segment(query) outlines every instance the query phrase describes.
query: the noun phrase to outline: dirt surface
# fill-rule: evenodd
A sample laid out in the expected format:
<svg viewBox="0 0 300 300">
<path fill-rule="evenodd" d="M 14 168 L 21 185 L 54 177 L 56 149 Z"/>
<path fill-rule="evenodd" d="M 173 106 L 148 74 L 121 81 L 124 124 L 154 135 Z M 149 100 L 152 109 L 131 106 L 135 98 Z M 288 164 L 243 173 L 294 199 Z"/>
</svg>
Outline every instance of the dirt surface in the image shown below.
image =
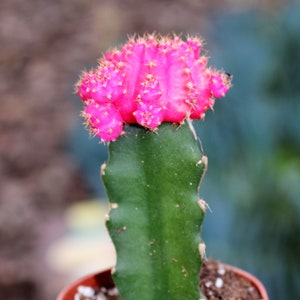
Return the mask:
<svg viewBox="0 0 300 300">
<path fill-rule="evenodd" d="M 227 269 L 220 263 L 216 261 L 212 260 L 207 260 L 203 265 L 200 278 L 201 282 L 200 288 L 203 292 L 208 300 L 255 300 L 261 299 L 261 298 L 258 292 L 251 283 L 247 280 L 238 276 L 232 271 Z"/>
</svg>

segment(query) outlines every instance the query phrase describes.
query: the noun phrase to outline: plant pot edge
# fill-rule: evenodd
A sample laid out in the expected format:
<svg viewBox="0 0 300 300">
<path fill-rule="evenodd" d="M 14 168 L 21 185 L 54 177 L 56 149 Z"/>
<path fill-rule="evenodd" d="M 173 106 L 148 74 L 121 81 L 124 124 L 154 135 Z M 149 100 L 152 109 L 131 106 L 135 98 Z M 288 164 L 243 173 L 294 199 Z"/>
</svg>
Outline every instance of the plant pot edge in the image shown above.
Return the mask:
<svg viewBox="0 0 300 300">
<path fill-rule="evenodd" d="M 244 270 L 237 267 L 226 264 L 224 264 L 227 269 L 230 270 L 234 271 L 236 274 L 246 279 L 250 282 L 251 282 L 253 286 L 255 286 L 261 295 L 261 300 L 269 300 L 269 299 L 266 288 L 265 287 L 261 281 L 256 277 L 250 273 Z"/>
<path fill-rule="evenodd" d="M 71 283 L 62 290 L 57 297 L 56 300 L 74 300 L 74 296 L 77 290 L 77 287 L 81 285 L 94 287 L 98 287 L 104 285 L 107 287 L 113 287 L 114 285 L 113 281 L 111 277 L 111 268 L 107 269 L 84 276 Z M 237 267 L 226 264 L 223 264 L 227 270 L 232 270 L 238 275 L 246 279 L 254 285 L 257 289 L 261 295 L 261 300 L 269 300 L 267 292 L 262 282 L 256 277 L 250 273 Z"/>
</svg>

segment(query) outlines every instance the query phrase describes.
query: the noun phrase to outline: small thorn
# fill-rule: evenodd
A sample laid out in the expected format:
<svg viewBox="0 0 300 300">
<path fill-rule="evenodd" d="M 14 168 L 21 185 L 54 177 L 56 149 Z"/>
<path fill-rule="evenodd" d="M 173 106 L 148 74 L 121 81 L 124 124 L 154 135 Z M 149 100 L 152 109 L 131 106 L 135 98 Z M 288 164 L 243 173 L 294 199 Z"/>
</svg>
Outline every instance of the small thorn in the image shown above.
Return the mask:
<svg viewBox="0 0 300 300">
<path fill-rule="evenodd" d="M 119 234 L 127 229 L 127 227 L 125 226 L 122 227 L 117 230 L 117 233 Z"/>
<path fill-rule="evenodd" d="M 106 163 L 103 163 L 101 166 L 101 168 L 100 172 L 101 176 L 105 176 Z"/>
<path fill-rule="evenodd" d="M 205 242 L 204 244 L 203 242 L 199 244 L 199 252 L 202 259 L 205 259 L 206 257 L 206 247 Z"/>
<path fill-rule="evenodd" d="M 111 206 L 112 209 L 117 209 L 118 208 L 118 204 L 116 203 L 112 203 Z"/>
<path fill-rule="evenodd" d="M 200 199 L 199 198 L 198 203 L 203 212 L 206 213 L 206 211 L 208 208 L 210 212 L 212 212 L 209 206 L 205 201 L 206 200 Z"/>
</svg>

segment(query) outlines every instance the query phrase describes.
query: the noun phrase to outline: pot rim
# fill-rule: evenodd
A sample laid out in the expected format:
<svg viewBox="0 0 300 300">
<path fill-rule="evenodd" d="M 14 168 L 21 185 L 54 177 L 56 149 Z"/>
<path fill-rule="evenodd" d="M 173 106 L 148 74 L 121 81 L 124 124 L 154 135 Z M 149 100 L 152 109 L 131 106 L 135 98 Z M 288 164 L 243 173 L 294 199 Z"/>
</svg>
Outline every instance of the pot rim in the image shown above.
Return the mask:
<svg viewBox="0 0 300 300">
<path fill-rule="evenodd" d="M 56 300 L 73 300 L 74 296 L 77 291 L 77 287 L 81 285 L 85 285 L 95 287 L 99 287 L 100 285 L 104 285 L 108 287 L 113 287 L 114 283 L 111 277 L 111 268 L 105 269 L 101 271 L 89 274 L 78 279 L 64 288 L 59 294 Z M 250 273 L 234 266 L 223 264 L 227 270 L 231 270 L 240 276 L 246 279 L 254 285 L 258 290 L 262 298 L 259 300 L 269 300 L 267 292 L 262 282 L 256 277 Z"/>
<path fill-rule="evenodd" d="M 262 298 L 259 300 L 269 300 L 269 298 L 265 287 L 261 281 L 256 277 L 250 273 L 244 270 L 237 267 L 225 264 L 224 264 L 226 268 L 233 271 L 240 276 L 246 279 L 254 285 L 258 290 L 261 295 Z"/>
</svg>

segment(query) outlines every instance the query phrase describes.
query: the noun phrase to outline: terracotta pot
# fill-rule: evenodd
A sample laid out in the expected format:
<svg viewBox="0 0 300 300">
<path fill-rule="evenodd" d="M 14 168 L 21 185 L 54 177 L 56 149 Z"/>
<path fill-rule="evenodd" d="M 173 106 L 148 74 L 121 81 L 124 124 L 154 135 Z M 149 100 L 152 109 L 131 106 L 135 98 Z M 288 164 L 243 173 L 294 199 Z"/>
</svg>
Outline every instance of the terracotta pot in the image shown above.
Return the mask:
<svg viewBox="0 0 300 300">
<path fill-rule="evenodd" d="M 234 271 L 235 273 L 241 277 L 245 278 L 247 280 L 259 291 L 261 298 L 261 299 L 265 300 L 269 300 L 267 292 L 264 286 L 260 280 L 251 274 L 243 270 L 229 265 L 225 265 L 225 267 L 226 269 Z"/>
<path fill-rule="evenodd" d="M 114 282 L 113 282 L 110 269 L 108 269 L 97 273 L 91 274 L 81 278 L 76 281 L 72 283 L 63 290 L 60 293 L 57 298 L 57 300 L 74 300 L 74 295 L 76 294 L 78 286 L 82 285 L 85 286 L 89 286 L 94 288 L 104 286 L 110 288 L 110 287 L 114 287 Z"/>
<path fill-rule="evenodd" d="M 84 286 L 97 287 L 104 286 L 109 288 L 114 286 L 114 284 L 111 275 L 111 270 L 109 269 L 101 272 L 89 275 L 82 278 L 78 280 L 71 284 L 67 287 L 58 295 L 57 300 L 74 300 L 74 295 L 76 294 L 78 286 L 82 285 Z M 263 284 L 255 277 L 249 273 L 245 271 L 235 267 L 227 265 L 225 265 L 225 268 L 234 271 L 235 273 L 251 282 L 253 286 L 255 286 L 261 295 L 261 299 L 265 300 L 269 300 L 266 290 Z"/>
</svg>

